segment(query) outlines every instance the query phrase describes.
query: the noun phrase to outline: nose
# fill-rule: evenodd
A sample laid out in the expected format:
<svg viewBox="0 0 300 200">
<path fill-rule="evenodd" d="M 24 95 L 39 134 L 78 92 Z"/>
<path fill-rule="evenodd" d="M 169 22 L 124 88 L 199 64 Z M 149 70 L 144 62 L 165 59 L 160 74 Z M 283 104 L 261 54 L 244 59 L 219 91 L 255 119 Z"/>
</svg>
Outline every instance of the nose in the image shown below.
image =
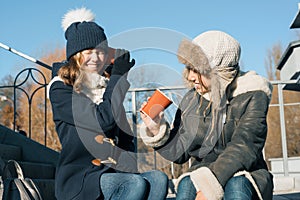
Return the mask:
<svg viewBox="0 0 300 200">
<path fill-rule="evenodd" d="M 188 76 L 188 80 L 191 81 L 195 81 L 196 77 L 196 73 L 194 71 L 190 70 Z"/>
<path fill-rule="evenodd" d="M 97 52 L 92 52 L 90 56 L 91 60 L 98 60 L 98 56 Z"/>
</svg>

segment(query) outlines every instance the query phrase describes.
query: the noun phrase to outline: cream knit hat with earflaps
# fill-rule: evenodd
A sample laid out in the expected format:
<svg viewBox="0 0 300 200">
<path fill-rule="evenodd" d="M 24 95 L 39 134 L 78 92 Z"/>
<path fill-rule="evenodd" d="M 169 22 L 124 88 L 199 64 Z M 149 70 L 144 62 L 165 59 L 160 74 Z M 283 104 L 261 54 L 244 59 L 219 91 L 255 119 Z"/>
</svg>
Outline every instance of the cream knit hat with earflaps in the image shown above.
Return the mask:
<svg viewBox="0 0 300 200">
<path fill-rule="evenodd" d="M 217 67 L 219 68 L 238 65 L 240 57 L 240 45 L 238 41 L 226 33 L 219 31 L 208 31 L 199 35 L 193 39 L 193 43 L 201 47 L 202 50 L 205 54 L 208 59 L 209 63 L 212 68 Z"/>
<path fill-rule="evenodd" d="M 207 58 L 212 71 L 210 75 L 211 79 L 211 95 L 212 101 L 216 103 L 214 107 L 218 105 L 225 94 L 228 86 L 235 78 L 239 70 L 239 63 L 240 55 L 241 51 L 239 42 L 231 36 L 221 31 L 208 31 L 201 34 L 194 38 L 192 42 L 200 47 Z"/>
<path fill-rule="evenodd" d="M 239 42 L 231 36 L 224 32 L 220 31 L 212 30 L 203 33 L 194 38 L 192 41 L 188 40 L 184 40 L 180 43 L 177 54 L 179 61 L 195 70 L 201 74 L 205 75 L 211 79 L 211 88 L 210 95 L 212 103 L 212 123 L 207 135 L 201 147 L 203 151 L 200 150 L 200 158 L 211 151 L 221 133 L 223 126 L 222 121 L 226 112 L 226 105 L 227 99 L 226 94 L 226 90 L 228 86 L 236 77 L 239 71 L 239 62 L 241 50 Z"/>
<path fill-rule="evenodd" d="M 185 39 L 180 43 L 177 54 L 180 62 L 191 67 L 203 75 L 207 75 L 210 77 L 216 74 L 227 82 L 231 82 L 236 75 L 236 72 L 239 68 L 239 64 L 238 66 L 241 51 L 239 42 L 231 36 L 221 31 L 207 31 L 195 37 L 192 41 Z"/>
</svg>

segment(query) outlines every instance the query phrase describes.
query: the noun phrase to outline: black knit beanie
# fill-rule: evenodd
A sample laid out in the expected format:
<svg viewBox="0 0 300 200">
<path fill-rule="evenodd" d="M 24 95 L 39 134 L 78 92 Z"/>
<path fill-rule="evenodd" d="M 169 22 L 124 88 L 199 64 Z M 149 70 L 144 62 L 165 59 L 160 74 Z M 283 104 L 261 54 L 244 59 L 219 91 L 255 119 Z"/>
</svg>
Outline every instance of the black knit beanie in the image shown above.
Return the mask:
<svg viewBox="0 0 300 200">
<path fill-rule="evenodd" d="M 83 21 L 85 22 L 78 22 L 71 24 L 69 28 L 67 29 L 65 33 L 65 37 L 67 41 L 66 52 L 67 60 L 76 53 L 86 49 L 94 48 L 98 47 L 103 49 L 106 51 L 108 47 L 106 35 L 105 34 L 103 28 L 98 25 L 94 22 L 89 22 Z"/>
<path fill-rule="evenodd" d="M 73 10 L 66 14 L 64 20 L 63 18 L 63 23 L 69 23 L 67 28 L 65 24 L 65 37 L 67 41 L 66 48 L 66 56 L 68 61 L 73 55 L 81 51 L 92 48 L 99 48 L 103 49 L 107 52 L 108 46 L 107 39 L 103 28 L 94 22 L 93 21 L 93 14 L 88 10 L 84 8 L 80 8 L 82 9 Z"/>
</svg>

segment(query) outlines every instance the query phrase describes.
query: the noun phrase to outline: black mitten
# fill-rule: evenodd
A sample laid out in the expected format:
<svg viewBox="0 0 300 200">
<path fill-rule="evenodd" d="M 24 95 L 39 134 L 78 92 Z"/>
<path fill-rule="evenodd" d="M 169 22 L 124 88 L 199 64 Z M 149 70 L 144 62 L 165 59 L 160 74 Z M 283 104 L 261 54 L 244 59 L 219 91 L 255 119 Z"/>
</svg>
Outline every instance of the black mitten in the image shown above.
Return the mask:
<svg viewBox="0 0 300 200">
<path fill-rule="evenodd" d="M 130 55 L 129 51 L 128 51 L 124 49 L 116 49 L 114 63 L 114 67 L 113 65 L 112 72 L 110 73 L 117 75 L 123 75 L 129 71 L 134 65 L 135 64 L 135 60 L 133 58 L 130 62 Z"/>
</svg>

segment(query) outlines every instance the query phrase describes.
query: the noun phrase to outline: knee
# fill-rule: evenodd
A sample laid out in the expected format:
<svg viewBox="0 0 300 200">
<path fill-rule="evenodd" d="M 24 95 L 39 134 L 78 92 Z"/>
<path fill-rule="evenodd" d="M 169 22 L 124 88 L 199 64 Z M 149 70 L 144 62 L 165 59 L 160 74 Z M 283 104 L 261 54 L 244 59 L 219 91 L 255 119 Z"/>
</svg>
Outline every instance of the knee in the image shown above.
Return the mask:
<svg viewBox="0 0 300 200">
<path fill-rule="evenodd" d="M 179 184 L 181 185 L 185 185 L 189 186 L 194 184 L 192 182 L 190 176 L 187 176 L 185 177 L 181 180 L 180 180 Z"/>
<path fill-rule="evenodd" d="M 133 174 L 132 174 L 129 179 L 128 179 L 121 184 L 123 185 L 120 185 L 117 191 L 116 198 L 111 198 L 114 199 L 144 199 L 145 195 L 147 192 L 147 184 L 145 180 L 141 177 L 139 175 Z"/>
<path fill-rule="evenodd" d="M 182 178 L 179 183 L 178 186 L 177 190 L 182 192 L 183 191 L 193 190 L 194 192 L 194 189 L 196 194 L 196 189 L 195 189 L 192 181 L 190 177 L 191 176 L 187 176 L 183 178 Z"/>
<path fill-rule="evenodd" d="M 224 199 L 253 199 L 253 196 L 256 195 L 255 189 L 254 188 L 251 183 L 246 177 L 242 176 L 238 176 L 236 177 L 232 177 L 228 182 L 225 187 L 224 195 Z"/>
<path fill-rule="evenodd" d="M 128 185 L 132 186 L 135 189 L 133 190 L 142 191 L 146 190 L 147 186 L 147 183 L 146 182 L 141 176 L 134 174 L 131 178 L 129 182 L 128 181 Z"/>
<path fill-rule="evenodd" d="M 160 171 L 153 171 L 154 175 L 154 178 L 155 176 L 157 180 L 160 180 L 160 182 L 167 183 L 168 181 L 168 177 L 164 172 Z"/>
<path fill-rule="evenodd" d="M 232 177 L 227 183 L 225 187 L 226 188 L 230 188 L 232 190 L 239 190 L 239 189 L 244 187 L 248 185 L 249 185 L 249 180 L 244 176 L 235 176 L 237 177 Z"/>
<path fill-rule="evenodd" d="M 190 178 L 190 176 L 185 176 L 187 177 L 182 178 L 179 183 L 177 190 L 177 198 L 180 199 L 195 199 L 196 195 L 196 190 Z"/>
<path fill-rule="evenodd" d="M 169 180 L 168 176 L 164 173 L 158 170 L 154 170 L 149 172 L 148 173 L 143 175 L 143 176 L 152 186 L 155 185 L 163 187 L 164 185 L 167 189 L 169 181 Z"/>
</svg>

